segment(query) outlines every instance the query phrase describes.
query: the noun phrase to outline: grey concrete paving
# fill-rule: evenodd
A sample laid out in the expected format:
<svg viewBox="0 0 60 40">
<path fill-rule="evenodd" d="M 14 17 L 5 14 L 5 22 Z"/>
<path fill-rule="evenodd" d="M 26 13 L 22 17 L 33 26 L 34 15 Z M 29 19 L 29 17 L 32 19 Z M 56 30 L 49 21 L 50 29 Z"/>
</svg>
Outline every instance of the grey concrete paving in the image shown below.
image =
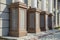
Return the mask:
<svg viewBox="0 0 60 40">
<path fill-rule="evenodd" d="M 46 34 L 43 38 L 42 36 L 40 39 L 37 40 L 60 40 L 60 30 L 51 30 L 47 32 L 52 33 L 50 34 L 46 36 Z"/>
<path fill-rule="evenodd" d="M 17 38 L 20 40 L 30 40 L 34 38 L 34 39 L 39 40 L 60 40 L 60 30 L 54 30 L 56 29 L 53 30 L 49 30 L 44 32 L 36 33 L 38 34 L 32 33 L 28 33 L 28 35 L 23 37 Z M 2 38 L 6 38 L 10 39 L 11 37 L 4 37 Z M 17 39 L 16 37 L 15 39 Z M 12 38 L 12 39 L 13 39 L 14 38 Z"/>
</svg>

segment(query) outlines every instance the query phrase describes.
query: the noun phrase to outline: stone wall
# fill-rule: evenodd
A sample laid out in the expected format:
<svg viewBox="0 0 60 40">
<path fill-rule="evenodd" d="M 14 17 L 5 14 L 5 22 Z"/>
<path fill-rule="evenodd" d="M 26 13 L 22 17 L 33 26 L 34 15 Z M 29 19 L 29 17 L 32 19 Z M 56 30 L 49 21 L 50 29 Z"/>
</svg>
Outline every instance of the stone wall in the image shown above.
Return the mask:
<svg viewBox="0 0 60 40">
<path fill-rule="evenodd" d="M 9 12 L 8 5 L 10 5 L 11 1 L 12 0 L 0 0 L 0 36 L 4 36 L 8 35 L 9 22 Z"/>
</svg>

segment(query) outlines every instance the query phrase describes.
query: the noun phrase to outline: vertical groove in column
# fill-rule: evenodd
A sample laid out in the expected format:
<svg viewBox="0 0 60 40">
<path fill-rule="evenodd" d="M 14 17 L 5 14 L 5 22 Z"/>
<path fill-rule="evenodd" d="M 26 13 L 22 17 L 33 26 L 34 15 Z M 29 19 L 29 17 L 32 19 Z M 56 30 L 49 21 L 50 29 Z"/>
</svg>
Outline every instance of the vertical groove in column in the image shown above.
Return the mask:
<svg viewBox="0 0 60 40">
<path fill-rule="evenodd" d="M 42 11 L 46 11 L 46 0 L 42 0 L 41 6 L 42 10 Z"/>
<path fill-rule="evenodd" d="M 40 32 L 40 14 L 38 13 L 36 13 L 36 31 L 37 33 Z"/>
<path fill-rule="evenodd" d="M 58 24 L 57 23 L 57 4 L 58 0 L 56 0 L 55 3 L 56 4 L 55 7 L 55 21 L 56 19 L 55 24 L 56 28 Z"/>
<path fill-rule="evenodd" d="M 48 31 L 48 15 L 44 15 L 46 16 L 45 22 L 46 24 L 45 23 L 46 31 Z"/>
<path fill-rule="evenodd" d="M 53 0 L 48 0 L 48 12 L 51 13 L 52 13 L 53 9 L 52 11 L 53 5 Z"/>
<path fill-rule="evenodd" d="M 31 3 L 31 7 L 33 8 L 37 8 L 37 0 L 32 0 Z"/>
</svg>

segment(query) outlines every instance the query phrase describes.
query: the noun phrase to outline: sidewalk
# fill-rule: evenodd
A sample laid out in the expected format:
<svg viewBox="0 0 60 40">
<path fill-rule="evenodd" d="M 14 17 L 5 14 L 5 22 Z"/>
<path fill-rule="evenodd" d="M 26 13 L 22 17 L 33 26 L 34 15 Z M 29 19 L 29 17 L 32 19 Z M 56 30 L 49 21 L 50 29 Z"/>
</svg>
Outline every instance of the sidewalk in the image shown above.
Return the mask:
<svg viewBox="0 0 60 40">
<path fill-rule="evenodd" d="M 60 32 L 60 30 L 54 30 L 56 29 L 52 30 L 49 30 L 44 32 L 36 33 L 38 34 L 32 33 L 28 33 L 27 36 L 17 38 L 15 37 L 3 37 L 1 38 L 13 39 L 25 40 L 37 40 L 44 37 L 49 35 L 53 35 L 55 33 Z"/>
<path fill-rule="evenodd" d="M 38 39 L 39 39 L 46 36 L 51 35 L 53 35 L 55 33 L 60 32 L 60 30 L 59 30 L 53 29 L 55 30 L 49 30 L 44 32 L 36 33 L 38 34 L 32 33 L 28 33 L 28 35 L 24 37 L 21 38 L 28 40 L 33 38 Z"/>
</svg>

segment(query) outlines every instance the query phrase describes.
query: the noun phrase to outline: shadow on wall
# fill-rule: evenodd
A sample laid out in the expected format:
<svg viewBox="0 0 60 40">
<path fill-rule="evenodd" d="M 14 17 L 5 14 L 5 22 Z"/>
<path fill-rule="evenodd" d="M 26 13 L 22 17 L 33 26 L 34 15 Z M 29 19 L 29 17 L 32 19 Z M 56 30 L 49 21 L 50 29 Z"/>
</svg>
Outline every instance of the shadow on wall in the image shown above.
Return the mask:
<svg viewBox="0 0 60 40">
<path fill-rule="evenodd" d="M 12 1 L 13 0 L 11 0 L 1 0 L 2 5 L 1 3 L 0 6 L 1 6 L 0 9 L 0 36 L 8 36 L 9 28 L 9 13 L 8 4 L 9 6 Z M 6 4 L 7 4 L 7 5 L 6 6 Z"/>
</svg>

